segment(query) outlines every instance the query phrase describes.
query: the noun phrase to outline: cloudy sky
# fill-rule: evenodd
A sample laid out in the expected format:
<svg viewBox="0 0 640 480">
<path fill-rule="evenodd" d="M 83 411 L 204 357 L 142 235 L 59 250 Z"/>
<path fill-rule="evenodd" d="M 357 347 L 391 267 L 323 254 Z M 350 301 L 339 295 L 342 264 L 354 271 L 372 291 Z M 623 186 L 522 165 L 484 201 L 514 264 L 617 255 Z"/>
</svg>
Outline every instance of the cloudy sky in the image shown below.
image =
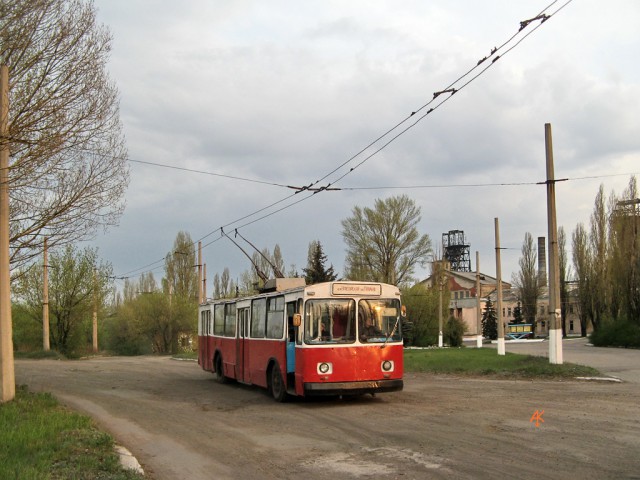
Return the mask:
<svg viewBox="0 0 640 480">
<path fill-rule="evenodd" d="M 220 227 L 231 233 L 235 229 L 260 248 L 280 245 L 287 267 L 294 263 L 299 271 L 305 266 L 309 241 L 319 240 L 337 271 L 342 274 L 345 251 L 340 222 L 357 206 L 373 206 L 375 199 L 407 194 L 422 210 L 419 232 L 429 234 L 438 250 L 444 231 L 463 230 L 471 247 L 472 269 L 479 250 L 482 272 L 495 275 L 494 218 L 499 218 L 504 280 L 516 271 L 524 235 L 546 236 L 546 187 L 534 183 L 545 180 L 544 123 L 552 124 L 556 178 L 569 178 L 556 186 L 558 224 L 571 233 L 578 222 L 588 222 L 599 185 L 621 194 L 633 173 L 640 174 L 640 34 L 640 3 L 634 0 L 608 2 L 581 0 L 552 2 L 496 0 L 316 1 L 223 1 L 95 0 L 99 18 L 114 34 L 109 71 L 121 94 L 120 107 L 131 161 L 131 181 L 122 222 L 92 242 L 118 275 L 136 276 L 150 269 L 158 279 L 163 275 L 162 262 L 179 231 L 187 231 L 195 242 L 202 238 L 209 279 L 228 266 L 234 279 L 250 266 L 242 252 L 219 233 Z M 454 85 L 460 92 L 434 97 L 520 31 L 520 22 L 544 12 L 554 15 L 546 22 L 534 21 L 497 52 L 501 58 L 492 64 L 493 56 Z M 286 186 L 311 185 L 319 187 L 330 184 L 339 190 L 296 194 Z M 372 142 L 412 114 L 418 112 L 380 142 L 351 159 Z M 154 166 L 145 161 L 199 172 Z M 398 134 L 382 151 L 374 152 Z"/>
</svg>

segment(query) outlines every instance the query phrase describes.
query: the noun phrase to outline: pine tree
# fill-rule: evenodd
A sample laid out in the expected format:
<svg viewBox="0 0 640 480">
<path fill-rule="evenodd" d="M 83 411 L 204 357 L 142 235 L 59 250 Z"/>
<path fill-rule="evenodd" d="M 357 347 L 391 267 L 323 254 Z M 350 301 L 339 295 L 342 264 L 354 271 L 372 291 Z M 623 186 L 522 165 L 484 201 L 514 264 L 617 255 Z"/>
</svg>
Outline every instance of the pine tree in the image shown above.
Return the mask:
<svg viewBox="0 0 640 480">
<path fill-rule="evenodd" d="M 521 303 L 522 302 L 518 301 L 517 305 L 514 309 L 513 313 L 514 319 L 513 323 L 517 324 L 521 324 L 525 323 L 522 311 Z"/>
<path fill-rule="evenodd" d="M 490 299 L 488 299 L 483 313 L 482 324 L 482 328 L 483 336 L 492 340 L 496 340 L 498 336 L 497 327 L 497 315 L 493 304 Z"/>
<path fill-rule="evenodd" d="M 320 241 L 312 241 L 309 245 L 307 267 L 302 269 L 305 276 L 305 280 L 308 285 L 329 281 L 334 281 L 337 277 L 332 264 L 329 268 L 325 268 L 325 265 L 327 258 L 323 251 Z"/>
</svg>

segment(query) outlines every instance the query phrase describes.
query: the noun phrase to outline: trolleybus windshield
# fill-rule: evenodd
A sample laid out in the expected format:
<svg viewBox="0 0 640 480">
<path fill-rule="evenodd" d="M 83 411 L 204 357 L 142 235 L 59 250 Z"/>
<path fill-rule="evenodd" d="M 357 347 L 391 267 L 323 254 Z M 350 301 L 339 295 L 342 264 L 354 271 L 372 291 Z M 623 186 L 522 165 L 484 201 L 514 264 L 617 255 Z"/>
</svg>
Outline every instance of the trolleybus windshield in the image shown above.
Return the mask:
<svg viewBox="0 0 640 480">
<path fill-rule="evenodd" d="M 307 301 L 305 306 L 304 337 L 305 343 L 315 344 L 324 343 L 354 343 L 356 336 L 356 305 L 354 299 L 315 299 Z"/>
<path fill-rule="evenodd" d="M 397 299 L 363 299 L 358 302 L 358 337 L 360 341 L 364 343 L 387 342 L 396 342 L 402 340 L 401 332 L 399 327 L 401 310 L 400 301 Z"/>
</svg>

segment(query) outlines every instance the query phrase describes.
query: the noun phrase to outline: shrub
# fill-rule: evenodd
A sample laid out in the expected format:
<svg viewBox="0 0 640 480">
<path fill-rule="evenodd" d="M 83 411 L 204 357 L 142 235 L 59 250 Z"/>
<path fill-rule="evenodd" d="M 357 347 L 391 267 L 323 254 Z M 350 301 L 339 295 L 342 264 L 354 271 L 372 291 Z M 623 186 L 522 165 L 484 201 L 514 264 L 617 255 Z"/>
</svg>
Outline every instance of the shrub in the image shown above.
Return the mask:
<svg viewBox="0 0 640 480">
<path fill-rule="evenodd" d="M 618 320 L 620 321 L 609 322 L 602 325 L 595 331 L 591 334 L 590 339 L 595 346 L 609 346 L 635 348 L 640 348 L 640 326 L 631 323 L 627 321 Z"/>
<path fill-rule="evenodd" d="M 460 319 L 454 317 L 450 317 L 446 323 L 444 327 L 443 335 L 443 339 L 444 343 L 452 347 L 457 347 L 462 346 L 465 327 L 464 322 Z"/>
</svg>

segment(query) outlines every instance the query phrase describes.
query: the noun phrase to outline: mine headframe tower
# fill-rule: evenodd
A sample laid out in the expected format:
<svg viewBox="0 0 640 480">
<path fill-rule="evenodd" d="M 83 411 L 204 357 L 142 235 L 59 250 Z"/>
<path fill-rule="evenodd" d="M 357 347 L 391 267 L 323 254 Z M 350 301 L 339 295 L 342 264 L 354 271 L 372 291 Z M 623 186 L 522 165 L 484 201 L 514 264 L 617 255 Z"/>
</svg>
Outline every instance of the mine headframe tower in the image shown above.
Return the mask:
<svg viewBox="0 0 640 480">
<path fill-rule="evenodd" d="M 452 230 L 442 234 L 442 242 L 444 258 L 450 263 L 450 267 L 452 271 L 467 272 L 471 272 L 470 247 L 465 238 L 464 231 L 460 230 Z"/>
</svg>

